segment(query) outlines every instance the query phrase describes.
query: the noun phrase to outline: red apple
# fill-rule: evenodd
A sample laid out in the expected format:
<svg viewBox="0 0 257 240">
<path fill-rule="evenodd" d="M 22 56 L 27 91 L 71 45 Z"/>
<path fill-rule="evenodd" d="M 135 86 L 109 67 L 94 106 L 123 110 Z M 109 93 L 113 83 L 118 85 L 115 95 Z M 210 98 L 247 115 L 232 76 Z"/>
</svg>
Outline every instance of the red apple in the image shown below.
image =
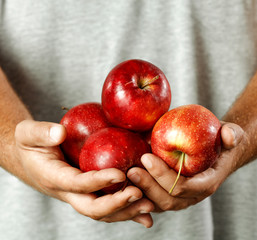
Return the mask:
<svg viewBox="0 0 257 240">
<path fill-rule="evenodd" d="M 145 153 L 150 152 L 149 145 L 141 138 L 139 134 L 123 129 L 111 127 L 102 129 L 92 134 L 87 140 L 82 148 L 79 160 L 80 168 L 82 171 L 87 172 L 93 170 L 99 170 L 109 168 L 116 168 L 126 173 L 130 167 L 136 166 L 143 167 L 140 160 L 141 156 Z M 119 190 L 123 187 L 125 183 L 120 183 L 101 189 L 105 193 L 113 193 Z"/>
<path fill-rule="evenodd" d="M 76 106 L 70 109 L 63 117 L 60 122 L 60 123 L 66 127 L 67 135 L 65 141 L 61 144 L 61 148 L 65 155 L 73 166 L 79 167 L 79 155 L 82 147 L 86 139 L 94 132 L 102 128 L 109 127 L 111 125 L 104 115 L 101 104 L 99 103 L 85 103 Z"/>
<path fill-rule="evenodd" d="M 151 141 L 152 152 L 164 160 L 169 166 L 171 168 L 185 176 L 192 176 L 209 168 L 215 161 L 219 155 L 221 150 L 221 126 L 220 122 L 214 114 L 202 106 L 193 104 L 178 107 L 169 111 L 160 118 L 154 127 L 152 134 Z"/>
<path fill-rule="evenodd" d="M 145 132 L 140 132 L 141 137 L 148 143 L 151 148 L 151 140 L 152 130 L 150 130 Z"/>
<path fill-rule="evenodd" d="M 166 112 L 168 111 L 171 101 L 171 92 L 169 84 L 163 72 L 158 68 L 149 62 L 141 60 L 133 59 L 120 63 L 110 71 L 104 83 L 102 91 L 102 104 L 104 112 L 107 118 L 113 125 L 135 131 L 146 131 L 151 129 L 159 118 Z"/>
</svg>

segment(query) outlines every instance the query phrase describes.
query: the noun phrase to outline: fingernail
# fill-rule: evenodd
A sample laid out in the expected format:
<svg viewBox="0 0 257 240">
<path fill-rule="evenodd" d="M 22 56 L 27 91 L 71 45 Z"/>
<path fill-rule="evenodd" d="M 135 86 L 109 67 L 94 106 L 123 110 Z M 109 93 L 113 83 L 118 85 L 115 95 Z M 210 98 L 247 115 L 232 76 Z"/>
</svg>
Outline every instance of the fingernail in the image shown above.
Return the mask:
<svg viewBox="0 0 257 240">
<path fill-rule="evenodd" d="M 140 223 L 146 228 L 150 228 L 152 225 L 149 221 L 145 220 L 141 220 Z"/>
<path fill-rule="evenodd" d="M 119 183 L 124 181 L 124 179 L 114 179 L 110 181 L 110 183 L 115 184 L 115 183 Z"/>
<path fill-rule="evenodd" d="M 144 155 L 143 157 L 142 155 L 141 161 L 145 168 L 147 169 L 151 169 L 152 167 L 152 161 L 151 157 L 150 157 L 146 155 Z"/>
<path fill-rule="evenodd" d="M 137 196 L 133 196 L 129 198 L 128 201 L 130 203 L 134 202 L 140 199 L 141 198 L 135 197 Z"/>
<path fill-rule="evenodd" d="M 140 182 L 140 178 L 139 174 L 135 173 L 131 175 L 130 174 L 129 179 L 134 183 L 139 183 Z"/>
<path fill-rule="evenodd" d="M 237 142 L 236 133 L 234 129 L 230 127 L 229 128 L 233 131 L 231 131 L 234 139 L 233 142 L 234 147 L 235 146 Z"/>
<path fill-rule="evenodd" d="M 51 128 L 50 131 L 50 136 L 53 141 L 56 142 L 60 141 L 60 138 L 62 134 L 62 130 L 61 126 L 55 126 Z"/>
<path fill-rule="evenodd" d="M 142 210 L 138 213 L 143 214 L 149 213 L 149 211 L 143 210 Z"/>
</svg>

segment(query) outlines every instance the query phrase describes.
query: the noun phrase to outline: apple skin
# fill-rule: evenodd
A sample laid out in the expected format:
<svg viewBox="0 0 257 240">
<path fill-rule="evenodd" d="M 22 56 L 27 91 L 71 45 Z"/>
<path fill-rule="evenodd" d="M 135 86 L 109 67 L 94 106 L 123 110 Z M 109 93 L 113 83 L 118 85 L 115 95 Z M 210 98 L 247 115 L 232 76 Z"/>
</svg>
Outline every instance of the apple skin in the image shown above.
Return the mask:
<svg viewBox="0 0 257 240">
<path fill-rule="evenodd" d="M 159 118 L 166 112 L 168 112 L 171 101 L 171 93 L 170 86 L 163 72 L 159 68 L 148 62 L 143 60 L 131 59 L 133 60 L 128 60 L 119 64 L 111 70 L 105 80 L 102 91 L 102 104 L 104 112 L 107 118 L 113 125 L 130 130 L 143 132 L 151 129 Z"/>
<path fill-rule="evenodd" d="M 152 132 L 151 142 L 152 152 L 166 162 L 168 166 L 178 172 L 180 167 L 180 156 L 185 152 L 185 159 L 181 171 L 181 175 L 188 176 L 192 176 L 203 171 L 212 166 L 219 155 L 221 151 L 221 126 L 220 122 L 214 114 L 207 109 L 199 105 L 194 104 L 190 105 L 184 105 L 171 110 L 162 116 L 155 125 Z"/>
<path fill-rule="evenodd" d="M 151 148 L 151 140 L 152 130 L 151 130 L 144 132 L 140 132 L 141 137 L 147 142 L 150 148 Z"/>
<path fill-rule="evenodd" d="M 98 130 L 107 127 L 111 126 L 111 125 L 104 115 L 101 104 L 93 102 L 86 103 L 80 104 L 70 109 L 63 117 L 59 123 L 66 127 L 67 135 L 65 141 L 61 144 L 61 148 L 63 152 L 68 160 L 70 164 L 76 167 L 79 167 L 79 155 L 82 147 L 87 138 L 93 133 Z"/>
<path fill-rule="evenodd" d="M 87 172 L 93 170 L 100 170 L 108 168 L 115 168 L 119 169 L 125 173 L 132 167 L 136 166 L 139 167 L 143 167 L 140 159 L 143 154 L 150 152 L 150 148 L 148 144 L 144 141 L 138 133 L 131 132 L 125 129 L 110 127 L 99 130 L 92 134 L 87 140 L 82 148 L 79 160 L 80 168 L 83 172 Z M 120 190 L 124 187 L 125 182 L 122 183 L 114 184 L 101 190 L 105 194 L 109 193 L 113 193 Z"/>
</svg>

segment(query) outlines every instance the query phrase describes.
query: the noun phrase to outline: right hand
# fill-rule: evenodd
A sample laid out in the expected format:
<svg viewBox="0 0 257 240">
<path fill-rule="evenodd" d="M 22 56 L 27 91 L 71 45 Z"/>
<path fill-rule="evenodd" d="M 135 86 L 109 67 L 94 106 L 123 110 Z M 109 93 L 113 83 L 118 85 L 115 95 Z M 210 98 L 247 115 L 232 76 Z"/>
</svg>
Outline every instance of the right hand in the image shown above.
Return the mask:
<svg viewBox="0 0 257 240">
<path fill-rule="evenodd" d="M 227 123 L 223 122 L 222 124 L 221 135 L 223 147 L 220 155 L 214 164 L 206 170 L 191 177 L 186 177 L 181 175 L 174 190 L 171 195 L 169 192 L 175 181 L 178 175 L 176 171 L 172 169 L 160 158 L 152 154 L 144 154 L 141 159 L 145 169 L 141 168 L 132 168 L 128 171 L 127 175 L 130 180 L 144 192 L 145 196 L 155 204 L 155 210 L 159 212 L 168 211 L 176 211 L 188 208 L 190 206 L 198 203 L 213 194 L 227 178 L 231 174 L 239 167 L 243 165 L 240 156 L 244 155 L 248 145 L 240 145 L 241 141 L 246 142 L 247 136 L 243 129 L 239 125 L 232 123 Z"/>
<path fill-rule="evenodd" d="M 142 224 L 146 227 L 151 227 L 153 223 L 150 213 L 154 207 L 153 203 L 149 200 L 143 197 L 141 190 L 134 186 L 128 186 L 122 191 L 98 197 L 94 192 L 117 182 L 123 182 L 126 178 L 125 174 L 121 171 L 117 169 L 107 169 L 99 171 L 92 171 L 85 173 L 76 168 L 71 167 L 66 161 L 59 146 L 65 139 L 66 135 L 65 127 L 59 124 L 48 122 L 41 122 L 30 120 L 24 120 L 17 125 L 15 130 L 16 150 L 15 152 L 29 180 L 29 184 L 37 190 L 47 195 L 69 203 L 75 210 L 84 215 L 96 220 L 108 222 L 113 222 L 131 220 Z"/>
</svg>

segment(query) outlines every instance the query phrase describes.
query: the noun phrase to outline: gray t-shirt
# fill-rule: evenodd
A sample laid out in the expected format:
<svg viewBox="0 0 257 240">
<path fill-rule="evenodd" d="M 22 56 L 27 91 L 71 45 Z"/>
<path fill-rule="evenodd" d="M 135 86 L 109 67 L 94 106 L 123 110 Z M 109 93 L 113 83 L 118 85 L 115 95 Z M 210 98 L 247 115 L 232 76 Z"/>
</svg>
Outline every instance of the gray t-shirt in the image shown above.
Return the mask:
<svg viewBox="0 0 257 240">
<path fill-rule="evenodd" d="M 257 56 L 257 5 L 255 1 L 245 1 L 239 0 L 229 1 L 215 0 L 196 1 L 182 0 L 178 1 L 158 0 L 129 0 L 87 1 L 83 0 L 71 1 L 0 0 L 0 64 L 17 92 L 37 120 L 59 122 L 63 114 L 61 106 L 71 107 L 80 103 L 100 100 L 102 85 L 108 72 L 113 66 L 126 59 L 137 58 L 149 61 L 161 68 L 169 80 L 173 94 L 171 108 L 184 104 L 195 103 L 203 105 L 212 111 L 220 118 L 224 115 L 256 70 Z M 0 240 L 34 239 L 41 240 L 119 239 L 162 240 L 166 239 L 181 240 L 251 240 L 257 238 L 257 186 L 256 181 L 257 163 L 253 162 L 234 173 L 213 196 L 194 206 L 182 211 L 153 214 L 155 224 L 151 229 L 147 229 L 133 222 L 123 222 L 109 224 L 95 221 L 79 214 L 67 204 L 43 195 L 30 188 L 0 168 Z"/>
</svg>

